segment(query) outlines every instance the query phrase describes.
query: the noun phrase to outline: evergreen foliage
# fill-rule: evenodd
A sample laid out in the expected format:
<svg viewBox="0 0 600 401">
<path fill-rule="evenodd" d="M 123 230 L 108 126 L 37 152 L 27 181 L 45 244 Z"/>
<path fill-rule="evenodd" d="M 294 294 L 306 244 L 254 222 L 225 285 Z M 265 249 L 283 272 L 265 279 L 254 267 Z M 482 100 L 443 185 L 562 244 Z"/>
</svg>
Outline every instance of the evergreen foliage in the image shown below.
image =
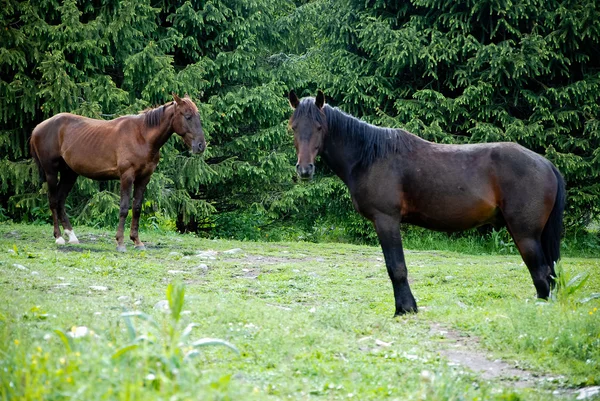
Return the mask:
<svg viewBox="0 0 600 401">
<path fill-rule="evenodd" d="M 353 239 L 370 240 L 374 235 L 369 225 L 354 212 L 345 186 L 320 164 L 316 181 L 307 185 L 295 183 L 295 151 L 286 126 L 290 111 L 285 95 L 292 87 L 301 95 L 313 95 L 317 88 L 324 89 L 328 102 L 360 118 L 382 126 L 402 127 L 429 140 L 447 143 L 515 141 L 551 159 L 564 174 L 568 187 L 567 221 L 570 227 L 582 227 L 600 214 L 600 8 L 595 0 L 525 0 L 452 2 L 436 0 L 387 1 L 381 0 L 254 0 L 241 2 L 232 0 L 90 0 L 40 1 L 6 0 L 0 10 L 0 218 L 29 221 L 49 220 L 46 196 L 28 152 L 28 138 L 35 125 L 56 113 L 66 111 L 96 118 L 110 119 L 169 101 L 171 92 L 188 93 L 199 106 L 209 146 L 203 157 L 192 157 L 180 140 L 174 136 L 162 149 L 162 159 L 147 189 L 142 224 L 171 226 L 175 220 L 179 229 L 204 230 L 215 235 L 254 238 L 262 235 L 248 226 L 272 227 L 283 224 L 309 234 L 318 225 L 341 226 Z M 116 221 L 118 182 L 95 182 L 81 177 L 67 202 L 77 223 L 112 226 Z"/>
<path fill-rule="evenodd" d="M 600 215 L 600 10 L 596 1 L 486 1 L 452 2 L 436 0 L 414 0 L 410 2 L 331 0 L 327 9 L 332 10 L 329 21 L 323 24 L 324 41 L 320 58 L 323 68 L 318 84 L 344 110 L 376 124 L 404 128 L 428 140 L 446 143 L 513 141 L 546 156 L 562 171 L 568 186 L 567 225 L 578 227 L 584 226 Z"/>
<path fill-rule="evenodd" d="M 145 217 L 177 219 L 183 227 L 212 227 L 214 212 L 249 208 L 260 204 L 265 195 L 282 183 L 291 187 L 293 174 L 293 148 L 285 127 L 287 109 L 286 84 L 280 81 L 269 58 L 283 44 L 277 30 L 273 29 L 277 18 L 288 14 L 294 5 L 270 0 L 244 2 L 232 1 L 178 1 L 172 2 L 67 0 L 61 4 L 51 1 L 11 1 L 0 13 L 3 23 L 0 91 L 2 123 L 0 134 L 1 166 L 0 205 L 13 218 L 19 220 L 48 220 L 47 202 L 35 169 L 28 159 L 27 140 L 35 124 L 57 113 L 66 111 L 97 118 L 113 118 L 169 101 L 171 92 L 188 93 L 199 106 L 210 146 L 203 158 L 190 156 L 183 144 L 175 137 L 162 149 L 162 160 L 146 192 Z M 81 178 L 67 202 L 76 221 L 99 225 L 116 224 L 118 182 L 101 183 Z"/>
</svg>

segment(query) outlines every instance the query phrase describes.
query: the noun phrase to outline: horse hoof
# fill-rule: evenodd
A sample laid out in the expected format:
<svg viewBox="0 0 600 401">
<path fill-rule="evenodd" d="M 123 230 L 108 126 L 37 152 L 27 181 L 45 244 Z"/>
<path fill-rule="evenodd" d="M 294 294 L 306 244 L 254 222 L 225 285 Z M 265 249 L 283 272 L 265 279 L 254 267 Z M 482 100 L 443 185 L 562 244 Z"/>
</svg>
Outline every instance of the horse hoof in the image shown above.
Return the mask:
<svg viewBox="0 0 600 401">
<path fill-rule="evenodd" d="M 60 237 L 58 237 L 57 239 L 56 237 L 55 243 L 58 245 L 65 245 L 65 241 L 64 238 Z"/>
<path fill-rule="evenodd" d="M 68 243 L 71 244 L 79 244 L 78 238 L 76 236 L 73 230 L 65 229 L 64 233 L 68 236 Z"/>
<path fill-rule="evenodd" d="M 418 309 L 417 309 L 416 305 L 413 307 L 397 309 L 396 310 L 394 316 L 395 317 L 403 316 L 411 314 L 414 314 L 418 313 Z"/>
<path fill-rule="evenodd" d="M 136 245 L 134 248 L 137 250 L 144 251 L 148 248 L 145 247 L 145 245 Z"/>
<path fill-rule="evenodd" d="M 126 247 L 123 245 L 119 245 L 121 246 L 117 246 L 116 250 L 119 252 L 126 252 Z"/>
</svg>

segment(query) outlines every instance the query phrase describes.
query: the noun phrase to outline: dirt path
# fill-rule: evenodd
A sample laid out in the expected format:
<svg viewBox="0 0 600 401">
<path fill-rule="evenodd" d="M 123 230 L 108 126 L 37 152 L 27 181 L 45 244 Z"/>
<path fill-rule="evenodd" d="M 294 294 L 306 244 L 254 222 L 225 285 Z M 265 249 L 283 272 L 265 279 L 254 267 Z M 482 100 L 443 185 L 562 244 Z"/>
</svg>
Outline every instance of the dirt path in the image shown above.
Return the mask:
<svg viewBox="0 0 600 401">
<path fill-rule="evenodd" d="M 555 378 L 535 374 L 529 371 L 518 368 L 513 365 L 499 359 L 492 359 L 490 355 L 486 354 L 479 345 L 479 340 L 475 337 L 462 335 L 457 331 L 445 327 L 438 323 L 433 323 L 430 327 L 430 334 L 446 339 L 446 346 L 439 351 L 440 354 L 448 359 L 451 364 L 456 364 L 466 367 L 475 372 L 479 373 L 482 378 L 486 380 L 492 380 L 497 379 L 502 381 L 509 382 L 512 386 L 520 388 L 533 387 L 541 380 L 555 380 Z"/>
</svg>

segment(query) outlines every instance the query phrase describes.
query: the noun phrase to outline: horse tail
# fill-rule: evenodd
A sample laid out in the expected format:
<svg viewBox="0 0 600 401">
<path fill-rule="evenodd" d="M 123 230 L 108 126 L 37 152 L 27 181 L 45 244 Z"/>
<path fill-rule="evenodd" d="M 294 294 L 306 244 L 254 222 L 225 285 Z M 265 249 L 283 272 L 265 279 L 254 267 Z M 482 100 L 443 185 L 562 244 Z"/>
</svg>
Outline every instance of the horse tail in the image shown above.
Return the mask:
<svg viewBox="0 0 600 401">
<path fill-rule="evenodd" d="M 549 266 L 553 276 L 554 276 L 554 263 L 560 259 L 560 244 L 563 227 L 563 216 L 566 200 L 565 182 L 562 176 L 556 167 L 552 165 L 553 171 L 557 179 L 557 190 L 555 203 L 543 230 L 541 239 L 544 256 Z"/>
<path fill-rule="evenodd" d="M 41 164 L 39 157 L 35 148 L 35 147 L 31 141 L 31 137 L 29 142 L 30 152 L 35 163 L 38 169 L 39 177 L 41 183 L 45 182 L 46 180 L 46 176 Z"/>
</svg>

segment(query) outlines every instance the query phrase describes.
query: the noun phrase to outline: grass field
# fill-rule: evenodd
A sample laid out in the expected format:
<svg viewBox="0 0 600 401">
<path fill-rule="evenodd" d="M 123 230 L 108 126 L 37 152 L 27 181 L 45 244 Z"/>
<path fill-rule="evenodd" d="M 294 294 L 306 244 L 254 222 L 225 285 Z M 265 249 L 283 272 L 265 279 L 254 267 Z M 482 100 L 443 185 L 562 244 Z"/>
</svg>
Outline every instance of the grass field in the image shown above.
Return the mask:
<svg viewBox="0 0 600 401">
<path fill-rule="evenodd" d="M 379 247 L 338 244 L 240 242 L 202 239 L 189 235 L 142 232 L 148 251 L 114 252 L 113 231 L 76 227 L 81 245 L 56 247 L 49 226 L 1 224 L 0 229 L 0 399 L 7 400 L 278 400 L 283 399 L 306 400 L 527 400 L 576 399 L 579 387 L 600 385 L 600 298 L 600 259 L 567 257 L 562 260 L 566 278 L 588 271 L 590 277 L 581 288 L 562 292 L 556 301 L 540 302 L 534 298 L 534 286 L 520 258 L 514 255 L 477 255 L 438 251 L 406 251 L 411 286 L 421 311 L 417 314 L 393 319 L 393 295 Z"/>
</svg>

